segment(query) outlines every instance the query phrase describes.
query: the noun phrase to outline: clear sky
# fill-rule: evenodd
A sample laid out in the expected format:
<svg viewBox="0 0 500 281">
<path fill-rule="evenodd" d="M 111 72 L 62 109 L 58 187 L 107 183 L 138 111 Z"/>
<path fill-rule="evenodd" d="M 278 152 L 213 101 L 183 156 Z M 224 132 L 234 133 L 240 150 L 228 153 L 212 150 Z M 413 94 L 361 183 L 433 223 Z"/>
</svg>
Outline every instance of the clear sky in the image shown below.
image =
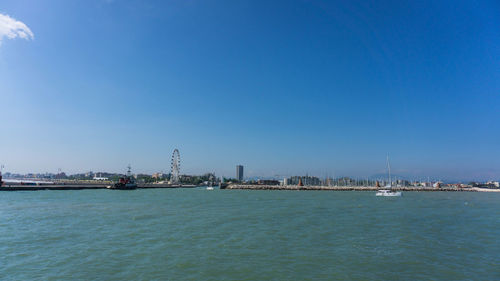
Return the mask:
<svg viewBox="0 0 500 281">
<path fill-rule="evenodd" d="M 181 173 L 214 172 L 233 177 L 236 164 L 243 164 L 247 176 L 291 175 L 295 174 L 368 176 L 385 171 L 385 155 L 390 154 L 394 174 L 441 179 L 500 179 L 500 1 L 482 1 L 205 1 L 183 0 L 176 1 L 74 0 L 34 1 L 1 0 L 0 7 L 0 162 L 11 172 L 57 172 L 58 167 L 69 174 L 91 170 L 123 172 L 129 162 L 136 172 L 169 171 L 171 152 L 178 147 L 182 160 Z"/>
</svg>

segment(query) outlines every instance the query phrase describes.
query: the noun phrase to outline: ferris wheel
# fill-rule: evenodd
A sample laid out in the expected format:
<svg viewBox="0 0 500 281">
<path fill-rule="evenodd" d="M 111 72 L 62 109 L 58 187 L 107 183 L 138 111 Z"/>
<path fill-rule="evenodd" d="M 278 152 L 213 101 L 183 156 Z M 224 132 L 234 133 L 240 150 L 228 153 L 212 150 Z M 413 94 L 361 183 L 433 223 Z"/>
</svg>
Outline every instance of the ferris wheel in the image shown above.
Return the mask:
<svg viewBox="0 0 500 281">
<path fill-rule="evenodd" d="M 180 154 L 178 149 L 174 149 L 172 156 L 171 163 L 171 183 L 177 183 L 179 182 L 180 168 Z"/>
</svg>

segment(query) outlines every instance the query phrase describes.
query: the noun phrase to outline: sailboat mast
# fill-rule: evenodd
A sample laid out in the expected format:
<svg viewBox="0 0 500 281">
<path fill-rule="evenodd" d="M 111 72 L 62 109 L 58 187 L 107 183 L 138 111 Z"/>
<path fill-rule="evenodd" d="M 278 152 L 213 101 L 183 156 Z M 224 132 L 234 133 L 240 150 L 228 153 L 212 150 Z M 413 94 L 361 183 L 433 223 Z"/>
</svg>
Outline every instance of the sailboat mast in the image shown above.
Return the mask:
<svg viewBox="0 0 500 281">
<path fill-rule="evenodd" d="M 389 157 L 387 154 L 387 165 L 388 169 L 389 181 L 389 187 L 392 187 L 391 171 L 390 168 Z"/>
</svg>

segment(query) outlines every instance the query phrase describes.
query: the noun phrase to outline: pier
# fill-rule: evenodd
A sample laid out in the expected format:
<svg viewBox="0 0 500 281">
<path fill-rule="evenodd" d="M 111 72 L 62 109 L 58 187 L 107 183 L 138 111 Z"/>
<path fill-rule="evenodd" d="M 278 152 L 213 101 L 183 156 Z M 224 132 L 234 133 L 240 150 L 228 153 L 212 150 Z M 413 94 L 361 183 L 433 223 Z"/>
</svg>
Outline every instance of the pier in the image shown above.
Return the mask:
<svg viewBox="0 0 500 281">
<path fill-rule="evenodd" d="M 32 185 L 22 185 L 18 184 L 14 185 L 3 185 L 0 187 L 0 191 L 29 191 L 52 190 L 78 190 L 101 189 L 106 189 L 110 184 L 92 184 L 85 183 L 81 184 L 54 184 Z M 137 189 L 142 189 L 165 188 L 193 188 L 197 186 L 193 185 L 182 185 L 160 184 L 138 184 Z"/>
</svg>

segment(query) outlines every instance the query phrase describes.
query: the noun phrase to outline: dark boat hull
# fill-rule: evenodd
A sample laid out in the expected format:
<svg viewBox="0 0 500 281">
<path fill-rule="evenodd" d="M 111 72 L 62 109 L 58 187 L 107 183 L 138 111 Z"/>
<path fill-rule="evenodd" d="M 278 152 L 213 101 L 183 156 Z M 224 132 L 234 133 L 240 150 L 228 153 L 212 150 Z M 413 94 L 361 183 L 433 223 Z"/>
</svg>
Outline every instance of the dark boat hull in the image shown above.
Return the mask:
<svg viewBox="0 0 500 281">
<path fill-rule="evenodd" d="M 108 189 L 125 190 L 133 190 L 137 189 L 137 185 L 135 184 L 115 184 L 113 185 L 108 187 Z"/>
</svg>

